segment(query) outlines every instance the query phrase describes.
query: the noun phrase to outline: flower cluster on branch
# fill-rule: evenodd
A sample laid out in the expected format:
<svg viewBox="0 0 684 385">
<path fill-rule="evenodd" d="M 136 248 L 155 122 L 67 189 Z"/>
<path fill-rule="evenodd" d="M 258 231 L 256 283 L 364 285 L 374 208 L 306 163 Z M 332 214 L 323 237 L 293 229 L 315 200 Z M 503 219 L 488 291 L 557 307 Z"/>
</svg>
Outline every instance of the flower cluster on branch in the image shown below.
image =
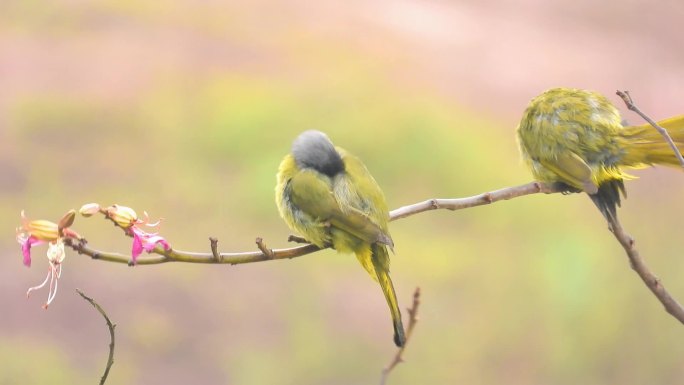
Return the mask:
<svg viewBox="0 0 684 385">
<path fill-rule="evenodd" d="M 42 283 L 27 290 L 27 298 L 33 291 L 43 288 L 50 281 L 48 299 L 42 307 L 46 309 L 55 298 L 65 256 L 65 244 L 77 250 L 85 246 L 87 242 L 81 235 L 71 229 L 76 216 L 76 210 L 70 210 L 56 223 L 44 219 L 30 220 L 25 216 L 25 211 L 21 212 L 22 225 L 16 229 L 16 239 L 21 246 L 24 266 L 30 267 L 32 262 L 31 255 L 32 246 L 48 243 L 47 258 L 49 263 L 47 276 Z M 142 251 L 151 252 L 158 248 L 166 252 L 171 249 L 169 243 L 157 233 L 151 233 L 144 230 L 143 226 L 153 228 L 158 227 L 161 221 L 151 222 L 146 211 L 143 218 L 139 218 L 135 211 L 128 207 L 115 204 L 104 208 L 97 204 L 92 203 L 81 206 L 79 212 L 82 216 L 89 217 L 99 213 L 122 229 L 126 235 L 134 238 L 130 256 L 129 265 L 135 265 Z"/>
</svg>

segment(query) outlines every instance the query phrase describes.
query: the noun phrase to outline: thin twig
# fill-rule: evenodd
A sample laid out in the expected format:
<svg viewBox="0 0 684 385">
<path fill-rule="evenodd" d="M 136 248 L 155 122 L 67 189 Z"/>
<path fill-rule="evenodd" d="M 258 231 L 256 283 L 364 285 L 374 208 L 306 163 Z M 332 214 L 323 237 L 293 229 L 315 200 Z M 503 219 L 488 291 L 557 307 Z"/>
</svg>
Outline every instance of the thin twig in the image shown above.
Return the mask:
<svg viewBox="0 0 684 385">
<path fill-rule="evenodd" d="M 217 262 L 220 262 L 222 258 L 219 253 L 218 250 L 218 239 L 214 237 L 209 237 L 210 243 L 210 247 L 212 254 L 212 255 Z"/>
<path fill-rule="evenodd" d="M 418 317 L 417 316 L 420 303 L 420 296 L 421 292 L 419 287 L 417 287 L 414 292 L 412 307 L 407 309 L 409 314 L 409 322 L 406 334 L 406 339 L 404 345 L 398 349 L 395 355 L 389 365 L 383 369 L 380 382 L 380 385 L 385 385 L 387 378 L 390 373 L 399 363 L 404 362 L 403 358 L 403 354 L 412 335 L 415 326 L 418 321 Z"/>
<path fill-rule="evenodd" d="M 631 267 L 640 277 L 645 284 L 663 305 L 666 311 L 679 321 L 684 324 L 684 310 L 677 300 L 672 297 L 667 291 L 662 283 L 662 281 L 653 274 L 643 260 L 635 247 L 635 241 L 625 232 L 617 218 L 611 216 L 609 220 L 609 229 L 624 249 L 630 262 Z"/>
<path fill-rule="evenodd" d="M 658 124 L 648 116 L 641 111 L 634 103 L 632 98 L 628 91 L 622 91 L 618 90 L 616 93 L 623 101 L 626 105 L 628 109 L 638 114 L 661 134 L 670 146 L 679 161 L 681 166 L 684 167 L 684 158 L 678 148 L 669 134 L 666 129 Z"/>
<path fill-rule="evenodd" d="M 299 243 L 310 243 L 304 238 L 296 235 L 290 234 L 292 235 L 289 235 L 287 240 L 288 242 Z"/>
<path fill-rule="evenodd" d="M 274 252 L 273 250 L 268 248 L 261 237 L 257 237 L 255 241 L 256 244 L 259 250 L 266 256 L 270 259 L 273 258 Z"/>
<path fill-rule="evenodd" d="M 110 369 L 114 362 L 115 334 L 115 330 L 116 324 L 113 324 L 102 307 L 96 302 L 91 298 L 85 295 L 81 290 L 77 288 L 76 290 L 78 294 L 92 305 L 104 318 L 107 324 L 110 334 L 109 354 L 107 364 L 104 372 L 102 376 L 100 381 L 100 385 L 104 384 L 108 376 Z"/>
</svg>

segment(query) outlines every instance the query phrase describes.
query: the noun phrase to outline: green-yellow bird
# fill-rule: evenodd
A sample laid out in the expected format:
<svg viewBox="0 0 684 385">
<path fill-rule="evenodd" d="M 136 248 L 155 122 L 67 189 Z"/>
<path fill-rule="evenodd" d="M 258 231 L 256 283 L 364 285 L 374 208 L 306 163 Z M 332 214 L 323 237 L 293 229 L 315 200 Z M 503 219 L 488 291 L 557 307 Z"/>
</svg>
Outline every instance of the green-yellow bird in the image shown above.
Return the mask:
<svg viewBox="0 0 684 385">
<path fill-rule="evenodd" d="M 623 180 L 633 178 L 623 171 L 623 167 L 639 168 L 649 165 L 661 164 L 674 166 L 680 165 L 673 151 L 661 135 L 649 124 L 637 126 L 624 126 L 617 108 L 604 96 L 596 92 L 567 88 L 555 88 L 547 91 L 532 100 L 523 115 L 517 131 L 522 156 L 535 178 L 542 182 L 559 184 L 569 192 L 587 192 L 606 219 L 616 218 L 616 206 L 620 205 L 621 194 L 626 197 Z M 679 149 L 684 148 L 684 115 L 657 122 L 666 129 Z"/>
<path fill-rule="evenodd" d="M 379 282 L 390 309 L 394 328 L 394 341 L 397 346 L 403 346 L 405 342 L 404 330 L 394 288 L 389 273 L 390 262 L 387 247 L 393 248 L 393 242 L 388 231 L 389 212 L 383 193 L 375 180 L 361 161 L 340 147 L 335 147 L 326 135 L 318 131 L 309 130 L 299 135 L 293 143 L 291 152 L 281 162 L 277 176 L 276 203 L 280 214 L 290 228 L 304 236 L 308 241 L 320 247 L 331 246 L 339 252 L 354 254 L 373 279 Z"/>
</svg>

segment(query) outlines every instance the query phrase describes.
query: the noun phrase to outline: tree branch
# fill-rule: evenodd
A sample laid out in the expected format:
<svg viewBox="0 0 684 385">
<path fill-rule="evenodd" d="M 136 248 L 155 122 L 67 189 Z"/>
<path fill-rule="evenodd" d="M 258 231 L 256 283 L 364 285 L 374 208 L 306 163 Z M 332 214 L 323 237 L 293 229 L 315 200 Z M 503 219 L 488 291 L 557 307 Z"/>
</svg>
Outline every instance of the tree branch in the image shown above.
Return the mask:
<svg viewBox="0 0 684 385">
<path fill-rule="evenodd" d="M 387 378 L 390 373 L 399 363 L 404 362 L 403 358 L 403 354 L 409 342 L 418 319 L 417 315 L 420 302 L 420 296 L 421 292 L 419 287 L 417 287 L 414 292 L 413 299 L 413 303 L 411 307 L 407 309 L 409 316 L 409 322 L 406 334 L 406 339 L 404 345 L 398 349 L 393 359 L 388 366 L 383 369 L 380 382 L 380 385 L 385 385 Z"/>
<path fill-rule="evenodd" d="M 232 265 L 259 262 L 269 260 L 288 259 L 312 253 L 321 249 L 316 246 L 311 244 L 307 244 L 302 246 L 285 249 L 272 249 L 272 256 L 269 256 L 260 251 L 229 253 L 218 253 L 217 259 L 211 251 L 206 253 L 185 251 L 170 249 L 168 250 L 158 247 L 151 252 L 157 256 L 149 256 L 138 259 L 135 265 L 151 265 L 172 262 L 199 263 L 208 264 L 228 264 Z M 87 255 L 94 259 L 110 262 L 129 264 L 130 260 L 130 255 L 113 252 L 100 251 L 89 247 L 84 238 L 81 241 L 70 238 L 65 238 L 65 245 L 70 247 L 78 253 Z"/>
<path fill-rule="evenodd" d="M 401 207 L 390 212 L 390 219 L 391 221 L 400 219 L 423 212 L 438 209 L 457 210 L 489 204 L 503 200 L 507 200 L 523 196 L 539 193 L 544 193 L 548 194 L 562 192 L 554 186 L 537 182 L 534 182 L 518 186 L 505 188 L 480 194 L 472 197 L 449 199 L 431 199 L 414 204 Z"/>
<path fill-rule="evenodd" d="M 263 239 L 259 237 L 255 242 L 259 251 L 228 253 L 218 253 L 214 248 L 215 243 L 210 239 L 211 252 L 191 252 L 172 249 L 165 250 L 159 246 L 151 252 L 158 255 L 142 257 L 137 260 L 137 265 L 151 265 L 170 262 L 201 263 L 210 264 L 228 264 L 232 265 L 282 259 L 289 259 L 312 253 L 321 250 L 317 246 L 310 244 L 291 248 L 279 249 L 269 249 L 265 247 Z M 492 203 L 513 198 L 540 193 L 555 193 L 561 191 L 550 185 L 535 182 L 523 185 L 506 188 L 469 197 L 453 199 L 432 199 L 399 208 L 390 212 L 390 221 L 401 219 L 427 211 L 439 209 L 458 210 Z M 80 254 L 84 254 L 96 259 L 111 262 L 129 264 L 131 256 L 118 253 L 97 250 L 89 247 L 85 239 L 78 240 L 66 237 L 65 244 Z M 290 236 L 287 241 L 300 242 L 306 241 L 298 236 Z"/>
<path fill-rule="evenodd" d="M 322 250 L 317 246 L 310 244 L 284 249 L 267 249 L 260 238 L 256 241 L 259 251 L 231 253 L 218 253 L 218 259 L 215 252 L 198 253 L 171 249 L 167 250 L 158 247 L 151 252 L 157 256 L 149 256 L 138 259 L 137 265 L 150 265 L 171 262 L 200 263 L 211 264 L 240 264 L 283 259 L 290 259 Z M 427 211 L 440 209 L 457 210 L 490 204 L 496 202 L 534 194 L 543 193 L 547 194 L 563 192 L 553 185 L 536 182 L 532 182 L 527 184 L 505 188 L 465 198 L 447 199 L 431 199 L 414 204 L 401 207 L 390 212 L 390 220 L 397 220 Z M 634 241 L 625 234 L 620 224 L 616 222 L 612 231 L 625 250 L 631 262 L 634 269 L 671 315 L 684 324 L 684 310 L 677 301 L 673 299 L 665 289 L 661 281 L 652 274 L 634 247 Z M 84 254 L 96 259 L 111 262 L 129 264 L 130 256 L 124 254 L 101 251 L 88 247 L 85 239 L 78 240 L 66 237 L 65 244 L 80 254 Z M 294 237 L 295 242 L 301 240 Z"/>
<path fill-rule="evenodd" d="M 684 310 L 677 300 L 672 297 L 667 291 L 659 278 L 656 277 L 650 270 L 635 247 L 635 241 L 625 232 L 617 218 L 611 216 L 609 229 L 624 249 L 630 262 L 631 267 L 639 276 L 646 285 L 664 306 L 666 311 L 679 321 L 684 324 Z"/>
<path fill-rule="evenodd" d="M 622 91 L 618 90 L 616 93 L 623 101 L 626 105 L 628 109 L 638 114 L 661 134 L 670 146 L 679 161 L 681 166 L 684 167 L 684 158 L 678 148 L 665 128 L 664 128 L 658 124 L 648 116 L 641 111 L 634 103 L 632 98 L 628 91 Z"/>
<path fill-rule="evenodd" d="M 113 356 L 114 358 L 115 338 L 115 329 L 116 325 L 112 323 L 103 308 L 96 302 L 91 298 L 85 295 L 81 290 L 77 288 L 76 290 L 78 294 L 92 305 L 104 318 L 107 324 L 110 333 L 110 337 L 109 354 L 107 364 L 104 372 L 102 376 L 100 381 L 100 385 L 104 384 L 108 376 L 110 369 L 114 363 Z"/>
</svg>

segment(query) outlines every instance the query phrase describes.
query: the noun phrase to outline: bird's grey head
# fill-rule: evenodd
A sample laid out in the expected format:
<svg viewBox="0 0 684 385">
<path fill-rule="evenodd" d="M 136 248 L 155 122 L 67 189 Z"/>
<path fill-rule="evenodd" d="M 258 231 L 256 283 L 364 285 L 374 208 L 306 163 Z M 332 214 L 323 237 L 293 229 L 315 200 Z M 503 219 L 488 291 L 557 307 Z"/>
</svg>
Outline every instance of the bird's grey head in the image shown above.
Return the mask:
<svg viewBox="0 0 684 385">
<path fill-rule="evenodd" d="M 344 164 L 340 155 L 335 149 L 331 141 L 324 133 L 314 130 L 308 130 L 299 135 L 294 141 L 292 147 L 292 153 L 298 167 L 302 169 L 307 168 L 311 168 L 331 177 L 339 173 L 344 171 Z"/>
</svg>

